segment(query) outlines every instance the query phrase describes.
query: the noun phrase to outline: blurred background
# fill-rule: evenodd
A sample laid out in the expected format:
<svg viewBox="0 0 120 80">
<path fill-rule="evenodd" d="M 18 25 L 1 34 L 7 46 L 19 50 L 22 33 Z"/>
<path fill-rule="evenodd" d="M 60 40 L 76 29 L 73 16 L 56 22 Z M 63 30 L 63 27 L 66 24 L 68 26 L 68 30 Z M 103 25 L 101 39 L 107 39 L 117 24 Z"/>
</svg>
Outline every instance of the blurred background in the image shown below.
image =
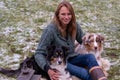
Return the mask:
<svg viewBox="0 0 120 80">
<path fill-rule="evenodd" d="M 63 0 L 0 0 L 0 67 L 9 68 L 15 69 L 18 68 L 20 62 L 27 56 L 31 56 L 35 51 L 39 40 L 43 29 L 45 28 L 47 24 L 51 22 L 51 20 L 53 17 L 56 6 Z M 84 32 L 90 32 L 99 33 L 105 36 L 104 52 L 103 52 L 102 56 L 108 59 L 112 62 L 120 61 L 120 4 L 120 0 L 66 0 L 71 3 L 74 9 L 76 15 L 77 21 L 81 26 Z M 120 80 L 120 71 L 119 66 L 120 68 L 120 62 L 118 64 L 111 66 L 110 70 L 109 71 L 109 75 L 108 80 Z M 4 75 L 0 74 L 0 80 L 17 80 L 14 78 L 7 77 Z"/>
</svg>

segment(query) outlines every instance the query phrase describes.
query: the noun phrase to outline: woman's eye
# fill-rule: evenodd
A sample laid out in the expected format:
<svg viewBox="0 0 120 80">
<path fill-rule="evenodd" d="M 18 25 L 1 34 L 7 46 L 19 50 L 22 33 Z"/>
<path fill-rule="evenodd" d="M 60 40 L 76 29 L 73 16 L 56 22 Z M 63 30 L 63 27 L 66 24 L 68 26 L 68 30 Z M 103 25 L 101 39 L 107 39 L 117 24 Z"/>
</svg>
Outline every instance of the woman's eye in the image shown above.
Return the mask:
<svg viewBox="0 0 120 80">
<path fill-rule="evenodd" d="M 68 15 L 71 15 L 71 13 L 68 13 Z"/>
<path fill-rule="evenodd" d="M 61 13 L 61 15 L 65 15 L 65 13 Z"/>
<path fill-rule="evenodd" d="M 71 13 L 61 13 L 61 15 L 71 15 Z"/>
</svg>

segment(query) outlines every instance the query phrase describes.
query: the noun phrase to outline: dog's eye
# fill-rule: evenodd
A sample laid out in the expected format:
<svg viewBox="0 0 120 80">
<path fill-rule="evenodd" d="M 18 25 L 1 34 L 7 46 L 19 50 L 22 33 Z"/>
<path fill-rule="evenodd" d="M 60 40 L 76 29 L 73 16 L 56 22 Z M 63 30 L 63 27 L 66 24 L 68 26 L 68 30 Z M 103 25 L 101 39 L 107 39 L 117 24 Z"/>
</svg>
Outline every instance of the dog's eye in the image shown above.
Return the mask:
<svg viewBox="0 0 120 80">
<path fill-rule="evenodd" d="M 59 55 L 58 51 L 57 53 L 56 51 L 56 55 Z"/>
<path fill-rule="evenodd" d="M 59 56 L 59 53 L 57 52 L 52 56 L 55 58 Z"/>
<path fill-rule="evenodd" d="M 53 55 L 50 60 L 53 61 L 51 60 L 55 60 L 54 59 Z"/>
<path fill-rule="evenodd" d="M 60 55 L 62 55 L 62 52 L 60 52 Z"/>
<path fill-rule="evenodd" d="M 96 42 L 102 42 L 98 39 L 96 39 Z"/>
<path fill-rule="evenodd" d="M 101 42 L 98 40 L 96 40 L 96 42 Z"/>
</svg>

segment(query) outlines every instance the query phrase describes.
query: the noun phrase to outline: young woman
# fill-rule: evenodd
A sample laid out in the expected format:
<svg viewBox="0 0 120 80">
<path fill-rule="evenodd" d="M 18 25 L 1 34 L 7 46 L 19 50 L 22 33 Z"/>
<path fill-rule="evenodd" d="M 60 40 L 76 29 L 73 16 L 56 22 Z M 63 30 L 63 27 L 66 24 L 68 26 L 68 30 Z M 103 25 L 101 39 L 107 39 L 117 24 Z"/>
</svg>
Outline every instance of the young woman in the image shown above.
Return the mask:
<svg viewBox="0 0 120 80">
<path fill-rule="evenodd" d="M 47 46 L 54 44 L 54 45 L 59 46 L 65 46 L 69 48 L 67 59 L 67 68 L 71 74 L 76 76 L 82 79 L 83 80 L 107 80 L 101 69 L 98 64 L 95 58 L 92 54 L 80 55 L 82 54 L 76 54 L 74 51 L 75 46 L 74 45 L 74 41 L 77 40 L 81 45 L 82 41 L 82 38 L 84 34 L 83 33 L 80 26 L 79 25 L 76 21 L 75 14 L 71 4 L 69 2 L 65 1 L 62 1 L 58 6 L 55 12 L 54 17 L 51 23 L 49 24 L 48 25 L 46 29 L 44 30 L 37 48 L 35 55 L 35 59 L 37 63 L 41 69 L 47 72 L 51 80 L 58 80 L 59 74 L 60 76 L 59 72 L 57 72 L 51 69 L 48 62 L 46 58 L 47 54 L 48 54 L 46 50 Z M 87 66 L 87 69 L 83 67 Z"/>
</svg>

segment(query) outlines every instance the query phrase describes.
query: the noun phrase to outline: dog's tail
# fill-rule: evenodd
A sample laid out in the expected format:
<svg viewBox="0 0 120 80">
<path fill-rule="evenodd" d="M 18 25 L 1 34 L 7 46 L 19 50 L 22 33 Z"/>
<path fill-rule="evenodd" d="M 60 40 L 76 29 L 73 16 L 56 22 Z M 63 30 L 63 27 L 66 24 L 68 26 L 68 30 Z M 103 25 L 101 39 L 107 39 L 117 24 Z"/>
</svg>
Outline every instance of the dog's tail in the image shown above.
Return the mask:
<svg viewBox="0 0 120 80">
<path fill-rule="evenodd" d="M 20 71 L 19 69 L 14 70 L 8 69 L 0 68 L 0 73 L 1 73 L 9 77 L 17 77 L 19 75 Z"/>
<path fill-rule="evenodd" d="M 23 60 L 22 64 L 21 62 L 19 68 L 14 70 L 15 69 L 10 69 L 0 68 L 0 73 L 1 73 L 9 77 L 17 77 L 20 73 L 22 68 L 24 68 L 24 66 L 28 66 L 31 67 L 30 61 L 31 59 L 27 57 L 25 60 Z M 28 64 L 30 65 L 27 65 Z"/>
</svg>

